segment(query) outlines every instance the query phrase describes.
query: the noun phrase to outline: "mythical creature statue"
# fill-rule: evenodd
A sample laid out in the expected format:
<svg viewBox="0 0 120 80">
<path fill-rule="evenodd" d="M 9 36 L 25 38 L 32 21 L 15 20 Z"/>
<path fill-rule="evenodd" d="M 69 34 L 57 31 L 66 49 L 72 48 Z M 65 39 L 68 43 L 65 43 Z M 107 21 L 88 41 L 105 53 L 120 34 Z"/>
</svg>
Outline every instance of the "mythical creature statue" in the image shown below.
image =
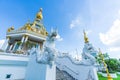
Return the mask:
<svg viewBox="0 0 120 80">
<path fill-rule="evenodd" d="M 84 30 L 84 38 L 85 44 L 83 50 L 82 56 L 83 60 L 83 63 L 90 64 L 95 64 L 96 62 L 95 56 L 96 57 L 98 52 L 97 51 L 92 45 L 93 44 L 90 44 L 87 36 Z"/>
<path fill-rule="evenodd" d="M 98 52 L 96 51 L 98 50 L 94 50 L 96 49 L 92 46 L 93 45 L 89 43 L 85 43 L 83 50 L 82 56 L 83 60 L 89 62 L 91 64 L 95 64 L 96 62 L 95 56 L 96 57 Z"/>
<path fill-rule="evenodd" d="M 56 39 L 57 33 L 58 35 L 57 30 L 52 30 L 51 32 L 47 37 L 45 44 L 43 46 L 43 50 L 40 50 L 40 46 L 35 47 L 37 48 L 33 47 L 30 51 L 31 56 L 34 52 L 36 55 L 36 59 L 38 63 L 49 64 L 51 67 L 57 54 L 57 52 L 55 48 L 55 43 L 54 43 Z"/>
</svg>

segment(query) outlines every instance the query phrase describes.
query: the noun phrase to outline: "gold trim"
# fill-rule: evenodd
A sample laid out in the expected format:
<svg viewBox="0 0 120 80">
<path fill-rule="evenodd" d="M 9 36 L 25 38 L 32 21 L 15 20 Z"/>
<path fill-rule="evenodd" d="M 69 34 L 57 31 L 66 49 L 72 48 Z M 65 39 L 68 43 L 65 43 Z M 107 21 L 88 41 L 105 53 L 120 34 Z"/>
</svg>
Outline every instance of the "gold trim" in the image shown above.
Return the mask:
<svg viewBox="0 0 120 80">
<path fill-rule="evenodd" d="M 13 27 L 8 28 L 7 32 L 12 32 L 10 31 L 14 30 L 14 26 L 11 26 Z"/>
</svg>

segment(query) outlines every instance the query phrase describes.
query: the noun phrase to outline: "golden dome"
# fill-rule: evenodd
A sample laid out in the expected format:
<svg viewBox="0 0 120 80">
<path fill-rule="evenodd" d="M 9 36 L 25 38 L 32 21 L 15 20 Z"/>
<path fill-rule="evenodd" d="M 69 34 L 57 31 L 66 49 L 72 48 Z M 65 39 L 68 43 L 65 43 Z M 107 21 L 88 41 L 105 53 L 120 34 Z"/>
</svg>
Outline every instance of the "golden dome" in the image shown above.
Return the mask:
<svg viewBox="0 0 120 80">
<path fill-rule="evenodd" d="M 41 10 L 37 13 L 36 18 L 42 20 L 43 19 L 42 12 L 42 8 L 39 9 Z"/>
</svg>

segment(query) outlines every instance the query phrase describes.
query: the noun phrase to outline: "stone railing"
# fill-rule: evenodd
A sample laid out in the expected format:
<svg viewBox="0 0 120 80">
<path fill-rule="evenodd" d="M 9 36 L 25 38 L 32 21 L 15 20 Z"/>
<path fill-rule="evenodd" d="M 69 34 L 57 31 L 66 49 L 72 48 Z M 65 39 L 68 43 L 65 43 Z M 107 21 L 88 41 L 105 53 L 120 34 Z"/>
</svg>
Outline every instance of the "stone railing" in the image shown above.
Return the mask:
<svg viewBox="0 0 120 80">
<path fill-rule="evenodd" d="M 72 76 L 72 77 L 77 79 L 77 77 L 79 74 L 79 73 L 73 70 L 67 66 L 66 65 L 62 65 L 58 63 L 56 63 L 57 66 L 60 70 L 65 71 L 70 73 L 68 74 Z"/>
</svg>

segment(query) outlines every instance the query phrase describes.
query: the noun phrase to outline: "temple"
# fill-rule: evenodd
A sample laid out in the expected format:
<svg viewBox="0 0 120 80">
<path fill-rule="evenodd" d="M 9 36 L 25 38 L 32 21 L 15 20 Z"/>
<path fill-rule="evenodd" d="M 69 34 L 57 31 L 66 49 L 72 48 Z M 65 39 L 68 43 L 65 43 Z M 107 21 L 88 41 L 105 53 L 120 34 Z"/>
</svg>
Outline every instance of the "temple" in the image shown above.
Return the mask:
<svg viewBox="0 0 120 80">
<path fill-rule="evenodd" d="M 0 50 L 0 80 L 98 80 L 96 66 L 96 61 L 95 57 L 97 56 L 98 52 L 92 45 L 91 43 L 90 43 L 85 31 L 83 32 L 84 34 L 84 46 L 82 52 L 82 60 L 76 59 L 72 57 L 69 53 L 62 53 L 62 52 L 57 50 L 55 46 L 55 41 L 58 34 L 58 32 L 56 29 L 51 31 L 50 33 L 47 32 L 42 20 L 43 20 L 42 9 L 42 8 L 39 9 L 41 10 L 37 13 L 33 22 L 28 21 L 27 23 L 20 28 L 19 29 L 15 29 L 13 26 L 8 29 L 6 35 L 6 40 Z"/>
<path fill-rule="evenodd" d="M 37 14 L 35 19 L 32 23 L 28 22 L 22 27 L 18 29 L 15 30 L 14 27 L 10 27 L 7 31 L 6 40 L 3 46 L 2 45 L 2 50 L 8 52 L 13 53 L 24 54 L 28 54 L 27 51 L 31 49 L 33 46 L 40 45 L 40 49 L 42 49 L 43 46 L 42 46 L 45 40 L 46 40 L 46 35 L 47 37 L 48 33 L 45 28 L 42 22 L 43 17 L 42 16 L 42 7 L 39 12 Z"/>
</svg>

